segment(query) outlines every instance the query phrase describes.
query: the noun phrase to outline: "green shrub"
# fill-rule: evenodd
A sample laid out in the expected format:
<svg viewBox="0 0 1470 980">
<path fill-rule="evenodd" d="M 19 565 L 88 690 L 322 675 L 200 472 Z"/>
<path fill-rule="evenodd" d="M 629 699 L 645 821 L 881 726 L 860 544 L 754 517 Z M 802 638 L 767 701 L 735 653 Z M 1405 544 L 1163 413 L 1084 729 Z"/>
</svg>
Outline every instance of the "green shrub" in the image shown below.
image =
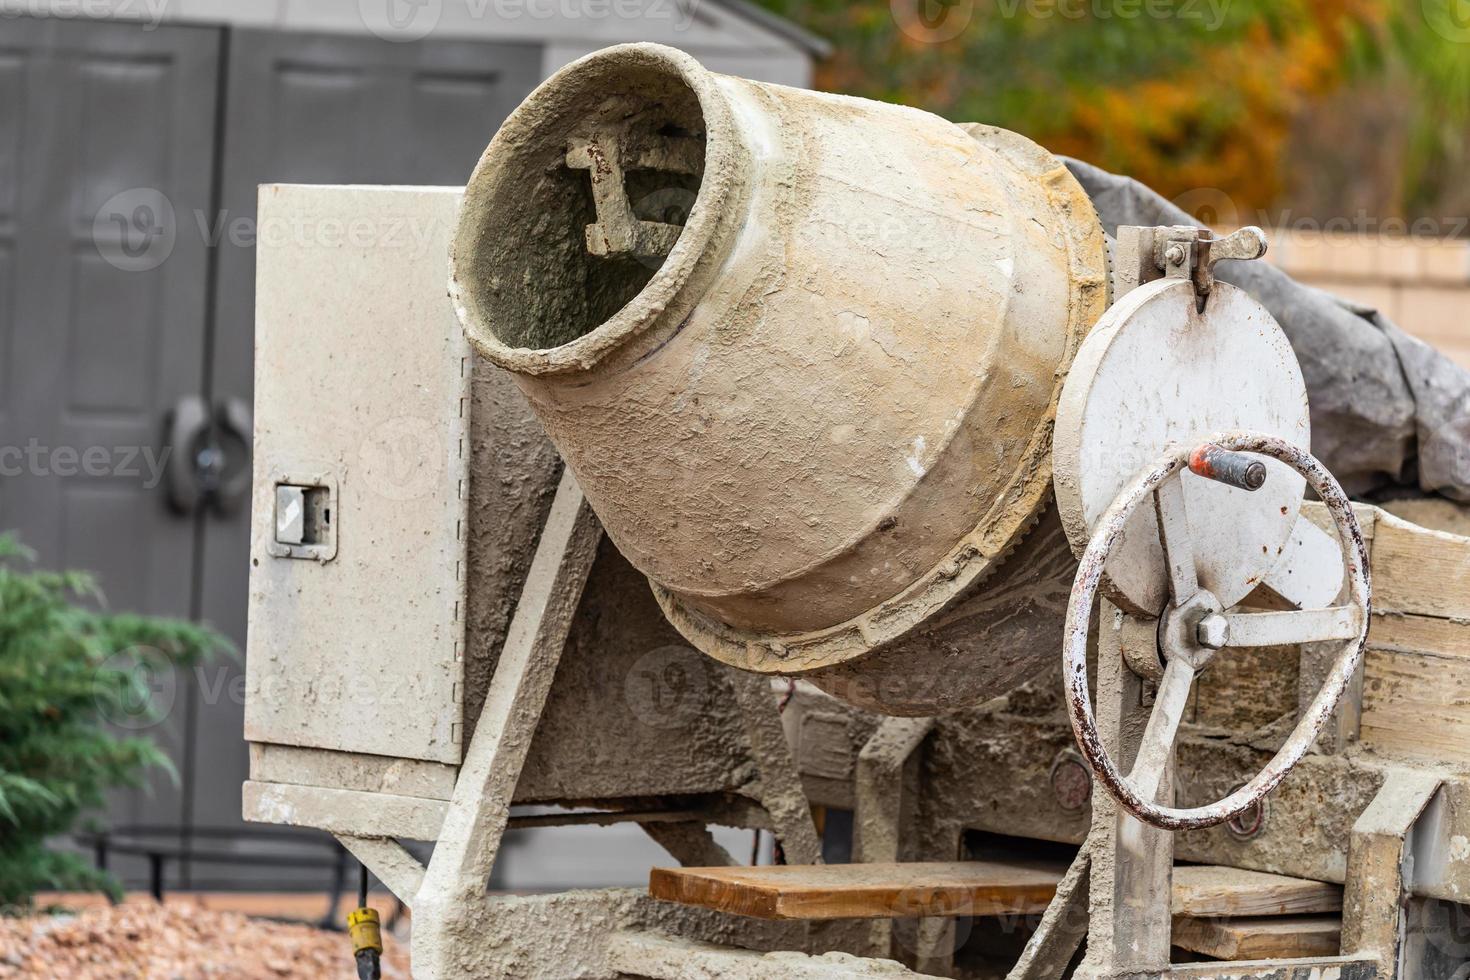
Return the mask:
<svg viewBox="0 0 1470 980">
<path fill-rule="evenodd" d="M 101 890 L 117 895 L 118 883 L 77 856 L 47 849 L 46 839 L 69 832 L 84 815 L 100 807 L 110 789 L 141 785 L 150 767 L 173 768 L 146 731 L 162 718 L 150 684 L 158 672 L 194 665 L 229 643 L 211 631 L 192 623 L 105 612 L 93 580 L 86 573 L 38 571 L 31 567 L 33 556 L 10 535 L 0 535 L 0 907 L 27 905 L 38 889 Z"/>
</svg>

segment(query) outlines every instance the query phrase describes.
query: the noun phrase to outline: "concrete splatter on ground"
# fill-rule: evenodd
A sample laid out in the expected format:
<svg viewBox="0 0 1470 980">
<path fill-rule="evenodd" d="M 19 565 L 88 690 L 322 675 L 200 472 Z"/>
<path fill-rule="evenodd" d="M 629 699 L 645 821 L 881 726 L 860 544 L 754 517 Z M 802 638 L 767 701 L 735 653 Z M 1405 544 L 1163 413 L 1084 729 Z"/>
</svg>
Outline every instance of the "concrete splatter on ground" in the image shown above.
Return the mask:
<svg viewBox="0 0 1470 980">
<path fill-rule="evenodd" d="M 234 980 L 318 980 L 356 977 L 349 940 L 344 934 L 328 932 L 302 925 L 285 924 L 182 904 L 159 905 L 151 901 L 134 901 L 115 907 L 93 908 L 74 913 L 42 914 L 26 917 L 0 917 L 0 978 L 47 978 L 51 980 L 195 980 L 199 978 L 230 978 Z M 385 935 L 386 954 L 382 972 L 385 980 L 409 980 L 407 948 Z"/>
</svg>

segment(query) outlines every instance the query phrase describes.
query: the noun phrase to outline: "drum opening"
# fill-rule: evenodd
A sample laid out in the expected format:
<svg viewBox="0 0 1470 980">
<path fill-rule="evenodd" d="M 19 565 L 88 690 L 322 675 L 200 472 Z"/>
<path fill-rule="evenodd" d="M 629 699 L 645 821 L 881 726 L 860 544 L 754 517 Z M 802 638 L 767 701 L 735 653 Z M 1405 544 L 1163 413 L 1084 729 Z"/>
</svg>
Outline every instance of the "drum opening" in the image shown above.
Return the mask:
<svg viewBox="0 0 1470 980">
<path fill-rule="evenodd" d="M 711 129 L 702 100 L 718 99 L 709 74 L 680 52 L 639 44 L 596 55 L 569 66 L 539 89 L 512 115 L 490 146 L 468 185 L 455 246 L 452 289 L 473 342 L 492 358 L 515 370 L 514 352 L 541 352 L 567 346 L 607 325 L 647 290 L 645 320 L 657 315 L 688 275 L 693 261 L 678 261 L 675 250 L 697 256 L 712 234 L 712 221 L 697 222 Z M 619 325 L 629 335 L 647 323 Z"/>
</svg>

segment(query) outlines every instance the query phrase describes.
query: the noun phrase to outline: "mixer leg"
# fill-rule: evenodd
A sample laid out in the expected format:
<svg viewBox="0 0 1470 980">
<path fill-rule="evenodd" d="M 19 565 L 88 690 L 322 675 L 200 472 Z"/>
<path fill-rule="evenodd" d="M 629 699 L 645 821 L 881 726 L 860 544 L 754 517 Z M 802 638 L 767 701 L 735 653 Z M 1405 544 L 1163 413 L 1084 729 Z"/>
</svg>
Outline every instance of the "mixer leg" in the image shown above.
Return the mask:
<svg viewBox="0 0 1470 980">
<path fill-rule="evenodd" d="M 1119 807 L 1108 793 L 1093 793 L 1093 828 L 1089 838 L 1090 860 L 1090 921 L 1086 956 L 1077 977 L 1097 978 L 1168 968 L 1170 958 L 1173 834 L 1144 824 Z M 1157 620 L 1133 617 L 1105 601 L 1099 605 L 1097 691 L 1099 729 L 1126 771 L 1132 768 L 1152 706 L 1144 703 L 1144 680 L 1129 669 L 1122 652 L 1125 648 L 1156 648 Z M 1158 798 L 1165 801 L 1172 799 L 1172 748 L 1165 762 Z"/>
<path fill-rule="evenodd" d="M 899 861 L 901 857 L 899 844 L 902 823 L 905 775 L 920 746 L 934 726 L 935 718 L 886 717 L 860 751 L 856 767 L 853 860 L 862 863 Z M 876 918 L 869 927 L 870 948 L 875 955 L 888 956 L 891 952 L 893 920 Z"/>
<path fill-rule="evenodd" d="M 446 980 L 473 974 L 460 957 L 473 955 L 474 938 L 480 934 L 489 909 L 487 885 L 509 815 L 511 802 L 603 532 L 569 470 L 563 474 L 499 658 L 475 732 L 466 751 L 438 840 L 421 887 L 413 903 L 413 973 L 420 980 Z"/>
<path fill-rule="evenodd" d="M 955 947 L 956 919 L 948 917 L 926 917 L 918 919 L 915 961 L 915 972 L 925 976 L 945 977 L 952 976 Z"/>
<path fill-rule="evenodd" d="M 666 850 L 684 867 L 716 867 L 731 866 L 736 863 L 727 851 L 716 841 L 706 825 L 693 822 L 666 823 L 662 822 L 648 822 L 640 825 L 647 835 Z"/>
<path fill-rule="evenodd" d="M 1061 882 L 1036 931 L 1029 941 L 1016 965 L 1007 976 L 1006 980 L 1061 980 L 1088 931 L 1088 908 L 1091 859 L 1086 842 Z"/>
<path fill-rule="evenodd" d="M 1397 771 L 1388 778 L 1372 802 L 1354 823 L 1349 848 L 1343 907 L 1342 951 L 1349 954 L 1376 958 L 1383 978 L 1390 980 L 1400 975 L 1401 948 L 1404 934 L 1405 866 L 1413 866 L 1410 841 L 1415 826 L 1440 790 L 1442 778 L 1430 773 Z"/>
<path fill-rule="evenodd" d="M 352 835 L 338 834 L 337 839 L 354 857 L 397 896 L 407 896 L 411 899 L 421 888 L 425 871 L 423 864 L 396 840 L 385 838 L 371 838 Z"/>
<path fill-rule="evenodd" d="M 782 725 L 780 711 L 768 676 L 732 670 L 728 674 L 741 714 L 759 775 L 758 786 L 752 788 L 753 794 L 770 815 L 773 830 L 791 864 L 815 864 L 821 862 L 821 847 L 808 798 Z"/>
</svg>

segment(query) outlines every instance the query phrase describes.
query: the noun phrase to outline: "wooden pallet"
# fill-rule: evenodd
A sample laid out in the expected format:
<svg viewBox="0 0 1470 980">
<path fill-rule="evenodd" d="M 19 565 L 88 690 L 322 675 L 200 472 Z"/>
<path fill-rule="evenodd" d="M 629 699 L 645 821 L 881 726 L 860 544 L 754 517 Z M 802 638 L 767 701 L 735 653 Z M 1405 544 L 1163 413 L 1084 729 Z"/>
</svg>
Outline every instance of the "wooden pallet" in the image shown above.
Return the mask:
<svg viewBox="0 0 1470 980">
<path fill-rule="evenodd" d="M 655 868 L 650 876 L 650 894 L 659 899 L 763 919 L 808 920 L 874 918 L 1030 915 L 1044 911 L 1066 869 L 1061 863 L 976 861 L 951 862 L 696 868 Z M 1224 867 L 1181 866 L 1174 869 L 1173 915 L 1197 918 L 1298 915 L 1334 912 L 1341 908 L 1341 887 L 1333 884 Z"/>
</svg>

